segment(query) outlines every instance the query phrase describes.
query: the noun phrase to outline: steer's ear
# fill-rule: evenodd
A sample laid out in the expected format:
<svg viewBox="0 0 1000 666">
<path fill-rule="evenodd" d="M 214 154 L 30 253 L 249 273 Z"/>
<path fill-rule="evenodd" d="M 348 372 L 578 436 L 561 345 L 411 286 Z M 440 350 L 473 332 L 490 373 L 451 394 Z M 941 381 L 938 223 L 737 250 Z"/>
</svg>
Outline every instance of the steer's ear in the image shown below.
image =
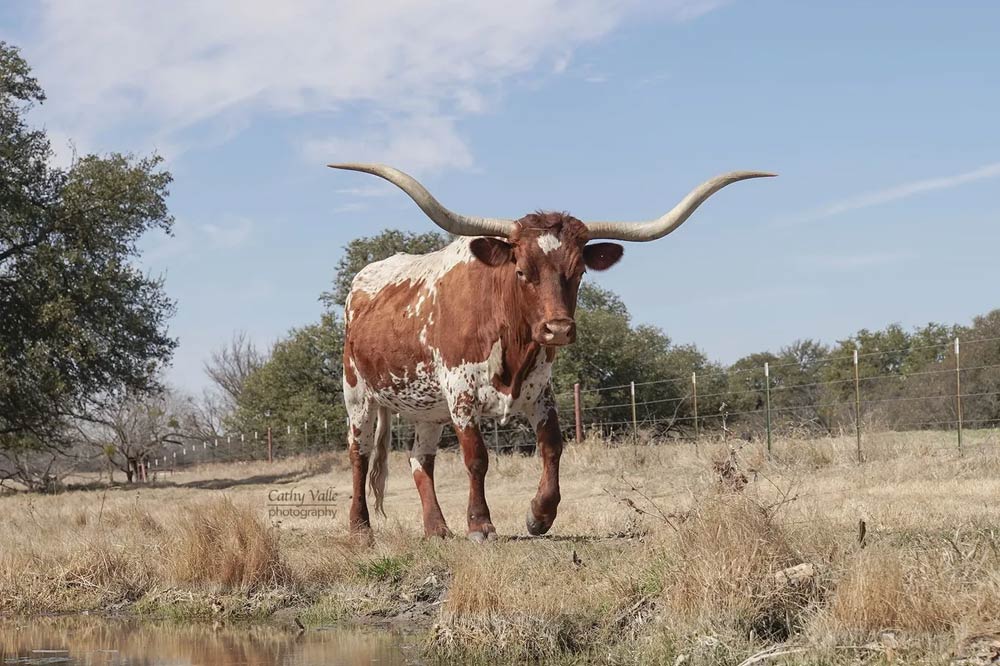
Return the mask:
<svg viewBox="0 0 1000 666">
<path fill-rule="evenodd" d="M 602 271 L 609 268 L 619 261 L 623 254 L 623 247 L 615 243 L 603 243 L 592 243 L 585 246 L 583 250 L 583 257 L 585 265 L 589 268 L 596 271 Z"/>
<path fill-rule="evenodd" d="M 502 240 L 490 237 L 478 237 L 471 241 L 470 248 L 475 257 L 483 263 L 493 267 L 499 266 L 512 260 L 512 246 L 508 243 Z"/>
</svg>

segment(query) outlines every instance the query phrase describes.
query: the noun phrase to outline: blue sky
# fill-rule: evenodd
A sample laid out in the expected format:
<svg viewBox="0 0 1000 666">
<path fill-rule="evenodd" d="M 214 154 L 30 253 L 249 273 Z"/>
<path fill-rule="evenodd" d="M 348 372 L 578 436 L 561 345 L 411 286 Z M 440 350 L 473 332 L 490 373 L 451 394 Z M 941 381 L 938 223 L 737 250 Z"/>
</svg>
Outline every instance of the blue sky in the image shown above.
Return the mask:
<svg viewBox="0 0 1000 666">
<path fill-rule="evenodd" d="M 809 336 L 830 342 L 863 327 L 962 322 L 998 306 L 1000 194 L 1000 4 L 985 2 L 805 2 L 681 0 L 652 3 L 512 0 L 487 8 L 460 2 L 216 2 L 52 2 L 0 4 L 0 37 L 21 47 L 50 96 L 34 119 L 50 131 L 59 161 L 77 151 L 161 151 L 175 177 L 170 204 L 177 219 L 176 236 L 146 238 L 143 266 L 164 279 L 179 308 L 170 330 L 181 340 L 169 380 L 190 391 L 205 386 L 200 364 L 238 329 L 265 347 L 289 328 L 318 320 L 322 293 L 346 241 L 392 227 L 424 232 L 432 226 L 405 196 L 369 177 L 324 169 L 326 161 L 385 161 L 416 174 L 448 206 L 465 213 L 514 217 L 539 208 L 565 209 L 583 219 L 642 219 L 660 215 L 696 184 L 720 172 L 741 168 L 777 171 L 781 178 L 736 184 L 717 195 L 676 233 L 659 242 L 628 246 L 622 264 L 591 279 L 621 294 L 637 321 L 661 326 L 676 342 L 693 342 L 723 362 Z"/>
</svg>

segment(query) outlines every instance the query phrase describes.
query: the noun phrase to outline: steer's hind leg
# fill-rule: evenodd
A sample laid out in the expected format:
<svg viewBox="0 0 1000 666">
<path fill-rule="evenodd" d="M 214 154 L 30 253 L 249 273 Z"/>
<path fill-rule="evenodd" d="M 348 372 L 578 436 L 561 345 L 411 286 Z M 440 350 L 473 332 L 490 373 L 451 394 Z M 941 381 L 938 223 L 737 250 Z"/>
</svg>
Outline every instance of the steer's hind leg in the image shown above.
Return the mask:
<svg viewBox="0 0 1000 666">
<path fill-rule="evenodd" d="M 431 423 L 416 423 L 415 428 L 415 440 L 410 459 L 412 475 L 420 497 L 422 508 L 425 537 L 446 537 L 451 535 L 440 508 L 436 495 L 434 480 L 434 466 L 436 453 L 443 429 L 443 425 Z"/>
<path fill-rule="evenodd" d="M 543 535 L 549 530 L 555 519 L 560 498 L 559 479 L 559 465 L 563 446 L 551 385 L 542 392 L 529 416 L 536 431 L 538 454 L 542 462 L 542 474 L 535 497 L 531 502 L 526 518 L 527 531 L 532 535 Z"/>
<path fill-rule="evenodd" d="M 349 528 L 352 533 L 370 533 L 371 527 L 366 497 L 366 480 L 369 464 L 369 458 L 373 447 L 377 409 L 359 387 L 351 387 L 345 382 L 344 387 L 345 404 L 347 408 L 349 424 L 348 431 L 349 454 L 352 467 L 352 497 L 349 515 Z"/>
</svg>

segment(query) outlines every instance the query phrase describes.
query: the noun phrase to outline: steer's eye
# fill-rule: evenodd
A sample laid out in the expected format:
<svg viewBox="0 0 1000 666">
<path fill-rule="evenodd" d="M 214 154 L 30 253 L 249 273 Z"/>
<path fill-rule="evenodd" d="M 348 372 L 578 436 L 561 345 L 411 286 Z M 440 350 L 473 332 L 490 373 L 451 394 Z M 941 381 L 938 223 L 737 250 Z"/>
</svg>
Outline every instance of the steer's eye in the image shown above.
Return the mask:
<svg viewBox="0 0 1000 666">
<path fill-rule="evenodd" d="M 522 270 L 518 269 L 517 268 L 516 273 L 517 277 L 521 280 L 525 280 L 526 278 L 525 274 Z"/>
</svg>

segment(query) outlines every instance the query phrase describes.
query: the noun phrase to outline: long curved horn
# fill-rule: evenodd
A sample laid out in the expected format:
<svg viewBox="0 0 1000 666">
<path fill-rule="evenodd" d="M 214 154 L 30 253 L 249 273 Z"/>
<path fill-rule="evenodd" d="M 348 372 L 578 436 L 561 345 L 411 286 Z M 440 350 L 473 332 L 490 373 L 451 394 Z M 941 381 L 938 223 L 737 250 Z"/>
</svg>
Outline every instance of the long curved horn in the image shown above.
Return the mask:
<svg viewBox="0 0 1000 666">
<path fill-rule="evenodd" d="M 724 174 L 707 181 L 693 190 L 667 214 L 655 220 L 635 223 L 621 222 L 585 222 L 591 239 L 612 239 L 626 241 L 652 241 L 663 237 L 676 229 L 706 200 L 714 193 L 728 185 L 745 179 L 776 176 L 777 174 L 762 172 L 738 171 Z"/>
<path fill-rule="evenodd" d="M 453 234 L 465 236 L 486 236 L 509 237 L 514 225 L 514 220 L 498 218 L 486 218 L 462 215 L 449 210 L 437 201 L 418 181 L 402 171 L 386 165 L 362 163 L 342 163 L 326 165 L 332 168 L 363 172 L 383 178 L 403 190 L 421 209 L 432 221 L 445 230 Z"/>
</svg>

